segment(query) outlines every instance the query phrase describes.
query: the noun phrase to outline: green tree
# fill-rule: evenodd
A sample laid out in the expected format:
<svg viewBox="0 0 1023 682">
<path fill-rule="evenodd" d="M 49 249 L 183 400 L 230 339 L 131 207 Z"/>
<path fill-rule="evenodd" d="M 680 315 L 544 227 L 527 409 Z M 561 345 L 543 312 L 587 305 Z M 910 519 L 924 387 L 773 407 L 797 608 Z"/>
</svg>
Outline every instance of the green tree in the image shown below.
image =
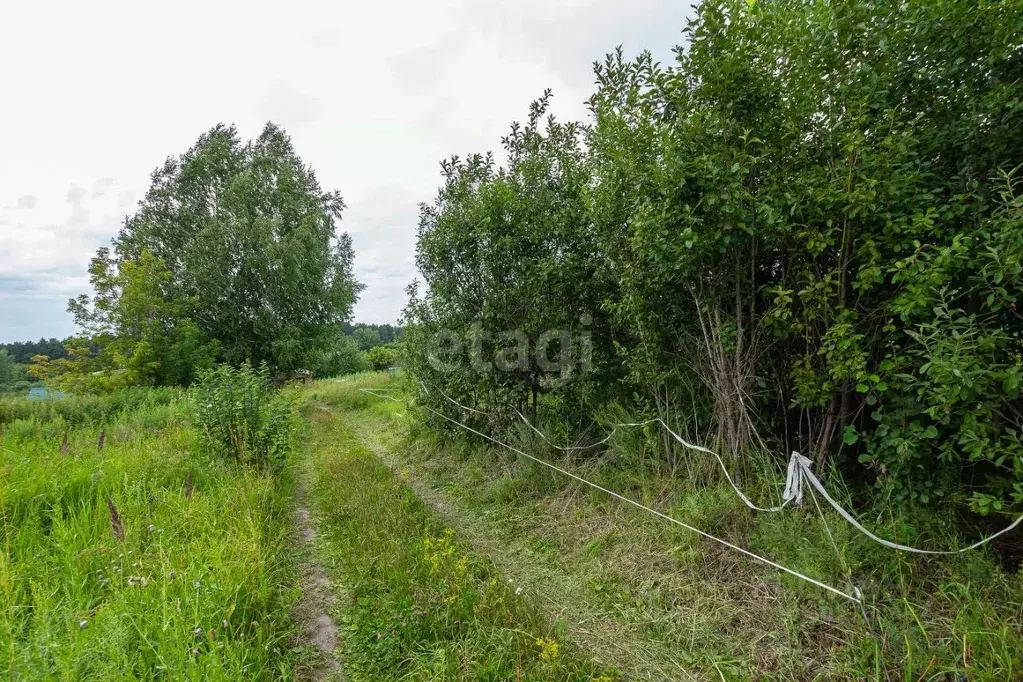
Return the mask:
<svg viewBox="0 0 1023 682">
<path fill-rule="evenodd" d="M 442 163 L 444 183 L 435 204 L 422 207 L 418 236 L 417 263 L 427 286 L 421 295 L 416 288 L 405 314 L 406 336 L 413 335 L 405 363 L 429 381 L 469 404 L 514 416 L 512 408 L 536 413 L 542 396 L 548 394 L 560 420 L 583 427 L 589 407 L 613 394 L 619 373 L 607 359 L 613 352 L 610 327 L 602 303 L 608 291 L 599 275 L 601 258 L 586 211 L 589 171 L 582 142 L 583 129 L 577 122 L 562 123 L 547 115 L 551 95 L 548 91 L 531 106 L 526 124 L 514 124 L 502 142 L 509 159 L 507 168 L 498 168 L 490 155 L 473 155 L 466 159 L 453 158 Z M 450 371 L 436 372 L 429 360 L 429 339 L 438 331 L 457 334 L 464 350 Z M 592 339 L 593 361 L 607 370 L 600 373 L 583 372 L 580 348 L 559 341 L 563 336 L 572 340 Z"/>
<path fill-rule="evenodd" d="M 375 346 L 379 346 L 382 342 L 380 333 L 377 329 L 369 327 L 358 327 L 350 334 L 357 344 L 360 350 L 367 351 Z"/>
<path fill-rule="evenodd" d="M 0 350 L 0 385 L 4 385 L 12 383 L 15 379 L 15 372 L 16 368 L 13 356 L 7 350 Z"/>
<path fill-rule="evenodd" d="M 367 353 L 367 357 L 374 370 L 381 371 L 396 365 L 399 359 L 399 354 L 396 348 L 389 345 L 381 345 L 371 348 Z"/>
<path fill-rule="evenodd" d="M 580 432 L 619 407 L 671 419 L 683 411 L 742 467 L 754 442 L 781 454 L 801 450 L 822 470 L 839 467 L 884 499 L 906 504 L 971 501 L 975 511 L 1003 511 L 1023 505 L 1023 403 L 1023 319 L 1017 311 L 1023 276 L 1023 204 L 1019 184 L 1023 155 L 1023 65 L 1017 37 L 1023 30 L 1023 6 L 1018 3 L 793 3 L 705 0 L 672 64 L 663 67 L 646 54 L 628 61 L 620 49 L 597 65 L 588 125 L 543 121 L 547 97 L 534 104 L 529 121 L 503 139 L 509 161 L 501 168 L 483 154 L 445 162 L 438 200 L 421 211 L 417 261 L 425 287 L 413 286 L 405 319 L 406 367 L 412 375 L 491 415 L 527 407 L 561 427 Z M 467 347 L 482 346 L 487 359 L 503 349 L 498 333 L 516 329 L 535 344 L 547 329 L 579 331 L 588 318 L 594 371 L 553 379 L 531 355 L 505 373 L 475 364 Z M 464 346 L 442 371 L 429 359 L 436 332 L 455 331 Z"/>
<path fill-rule="evenodd" d="M 354 339 L 346 335 L 341 335 L 335 343 L 321 352 L 315 364 L 315 374 L 319 377 L 332 377 L 366 371 L 372 368 L 366 353 L 360 350 Z"/>
<path fill-rule="evenodd" d="M 338 325 L 348 319 L 361 287 L 352 274 L 353 254 L 350 238 L 335 227 L 345 205 L 337 192 L 323 192 L 312 170 L 297 156 L 286 133 L 269 123 L 258 138 L 244 144 L 233 127 L 218 126 L 205 133 L 187 153 L 170 159 L 153 173 L 152 185 L 137 212 L 126 220 L 108 257 L 112 268 L 141 258 L 147 250 L 166 268 L 165 289 L 168 300 L 178 303 L 194 323 L 200 338 L 218 341 L 222 358 L 232 364 L 265 362 L 276 370 L 308 368 L 317 354 L 333 342 Z"/>
<path fill-rule="evenodd" d="M 84 295 L 70 302 L 69 307 L 79 325 L 98 348 L 88 356 L 79 353 L 78 358 L 91 357 L 87 368 L 91 374 L 98 365 L 103 371 L 121 373 L 124 384 L 188 385 L 199 371 L 213 367 L 219 345 L 204 336 L 189 315 L 190 301 L 173 298 L 170 270 L 147 249 L 137 259 L 113 261 L 107 249 L 101 249 L 90 265 L 90 281 L 96 293 L 91 300 Z"/>
<path fill-rule="evenodd" d="M 347 335 L 351 335 L 358 329 L 366 329 L 377 332 L 380 338 L 380 343 L 387 344 L 401 339 L 402 328 L 387 323 L 383 324 L 376 324 L 358 323 L 353 325 L 349 323 L 343 323 L 341 327 L 342 332 Z"/>
<path fill-rule="evenodd" d="M 0 350 L 5 350 L 9 352 L 16 363 L 24 365 L 29 363 L 32 357 L 39 355 L 45 355 L 54 359 L 65 357 L 65 343 L 55 338 L 46 339 L 42 338 L 38 341 L 18 342 L 0 344 Z"/>
</svg>

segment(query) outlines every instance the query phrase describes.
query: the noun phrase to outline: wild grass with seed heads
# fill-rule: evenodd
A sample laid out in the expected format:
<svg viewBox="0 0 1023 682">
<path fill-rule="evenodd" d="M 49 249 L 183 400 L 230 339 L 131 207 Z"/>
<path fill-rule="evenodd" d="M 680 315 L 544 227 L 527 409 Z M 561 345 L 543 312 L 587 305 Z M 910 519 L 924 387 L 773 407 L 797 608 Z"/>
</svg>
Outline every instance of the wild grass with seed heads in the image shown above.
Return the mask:
<svg viewBox="0 0 1023 682">
<path fill-rule="evenodd" d="M 289 547 L 289 480 L 201 455 L 195 430 L 188 424 L 181 401 L 143 403 L 100 419 L 101 426 L 88 426 L 88 419 L 72 422 L 61 412 L 44 414 L 32 407 L 24 408 L 29 417 L 10 421 L 0 441 L 0 674 L 7 679 L 274 680 L 291 677 L 289 607 L 296 596 Z"/>
</svg>

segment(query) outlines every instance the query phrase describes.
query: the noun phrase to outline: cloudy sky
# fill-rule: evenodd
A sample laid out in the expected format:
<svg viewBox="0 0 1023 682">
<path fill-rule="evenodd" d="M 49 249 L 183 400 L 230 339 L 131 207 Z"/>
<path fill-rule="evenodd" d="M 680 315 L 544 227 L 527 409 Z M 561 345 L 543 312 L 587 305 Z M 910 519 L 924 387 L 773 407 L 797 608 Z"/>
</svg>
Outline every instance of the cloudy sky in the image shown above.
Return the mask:
<svg viewBox="0 0 1023 682">
<path fill-rule="evenodd" d="M 496 150 L 511 121 L 524 119 L 530 101 L 552 87 L 558 118 L 585 118 L 584 102 L 592 90 L 591 63 L 621 43 L 631 56 L 645 48 L 667 62 L 691 11 L 689 0 L 577 0 L 333 2 L 58 2 L 4 3 L 0 17 L 0 342 L 69 335 L 75 328 L 65 310 L 68 297 L 89 291 L 86 266 L 98 246 L 107 243 L 144 193 L 150 172 L 167 156 L 185 151 L 203 131 L 220 122 L 236 124 L 245 138 L 255 136 L 269 119 L 284 127 L 325 188 L 341 190 L 348 207 L 341 226 L 354 237 L 357 276 L 368 286 L 355 311 L 358 322 L 395 322 L 404 303 L 404 286 L 415 277 L 414 238 L 419 202 L 433 200 L 439 181 L 439 160 L 453 154 Z"/>
</svg>

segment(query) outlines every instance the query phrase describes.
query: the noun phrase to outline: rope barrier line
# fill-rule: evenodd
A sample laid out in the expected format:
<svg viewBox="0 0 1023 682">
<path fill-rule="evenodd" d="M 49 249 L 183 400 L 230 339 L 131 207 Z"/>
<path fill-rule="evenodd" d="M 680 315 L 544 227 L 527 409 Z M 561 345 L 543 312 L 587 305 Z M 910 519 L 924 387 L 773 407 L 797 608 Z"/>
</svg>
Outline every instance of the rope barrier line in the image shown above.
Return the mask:
<svg viewBox="0 0 1023 682">
<path fill-rule="evenodd" d="M 1007 527 L 967 547 L 956 550 L 931 550 L 918 548 L 887 540 L 876 535 L 865 527 L 829 494 L 823 484 L 810 468 L 812 463 L 809 459 L 795 451 L 790 455 L 782 504 L 774 507 L 759 507 L 749 499 L 734 481 L 721 457 L 713 450 L 688 442 L 675 432 L 659 417 L 640 422 L 615 424 L 607 437 L 591 445 L 562 447 L 555 444 L 517 409 L 516 413 L 528 427 L 555 449 L 566 451 L 589 449 L 608 442 L 620 428 L 642 427 L 657 422 L 683 447 L 714 456 L 729 484 L 744 503 L 752 510 L 770 513 L 781 511 L 792 501 L 798 506 L 802 504 L 804 485 L 808 484 L 819 493 L 832 508 L 857 530 L 881 545 L 895 550 L 930 555 L 950 555 L 961 554 L 978 548 L 1000 536 L 1013 530 L 1023 522 L 1023 515 L 1019 516 Z M 689 526 L 605 489 L 478 431 L 424 405 L 426 409 L 457 425 L 515 452 L 641 508 L 745 553 L 750 554 L 744 550 Z M 447 400 L 460 409 L 485 416 L 490 416 L 485 412 L 463 405 L 438 389 L 439 393 Z M 398 402 L 405 402 L 373 391 L 392 392 L 392 389 L 359 389 L 371 394 Z M 792 571 L 760 557 L 755 557 L 788 572 Z M 424 393 L 431 394 L 425 383 L 420 382 Z M 855 601 L 859 599 L 840 593 Z"/>
<path fill-rule="evenodd" d="M 797 484 L 791 488 L 792 497 L 788 496 L 790 489 L 789 482 L 794 480 L 794 462 L 790 460 L 788 473 L 786 481 L 786 491 L 781 505 L 766 508 L 758 506 L 749 499 L 734 481 L 721 457 L 715 452 L 701 446 L 690 443 L 677 434 L 659 417 L 640 422 L 614 424 L 611 432 L 606 438 L 591 445 L 576 447 L 561 447 L 553 443 L 538 429 L 533 425 L 516 409 L 516 413 L 528 427 L 538 434 L 543 440 L 556 449 L 564 451 L 587 449 L 606 443 L 620 428 L 633 427 L 640 427 L 655 423 L 659 423 L 673 438 L 686 448 L 712 455 L 716 458 L 725 477 L 735 492 L 746 505 L 752 510 L 769 513 L 781 511 L 797 496 L 801 499 L 801 489 Z"/>
<path fill-rule="evenodd" d="M 879 537 L 867 529 L 854 517 L 831 497 L 819 479 L 811 472 L 804 468 L 803 476 L 842 517 L 862 533 L 884 546 L 897 550 L 930 555 L 948 555 L 961 554 L 979 548 L 997 537 L 1014 529 L 1023 521 L 1023 515 L 1021 515 L 1007 527 L 967 547 L 956 550 L 934 550 L 920 549 L 886 540 Z"/>
<path fill-rule="evenodd" d="M 677 519 L 583 478 L 577 475 L 481 432 L 426 405 L 420 406 L 445 420 L 528 459 L 619 500 L 731 549 L 735 550 L 753 559 L 796 577 L 858 604 L 862 603 L 860 598 L 782 565 L 683 522 Z M 407 401 L 376 393 L 371 389 L 358 389 L 372 395 L 403 404 Z M 855 593 L 860 594 L 858 588 Z"/>
<path fill-rule="evenodd" d="M 552 447 L 558 450 L 566 452 L 590 449 L 606 443 L 614 436 L 617 431 L 619 426 L 626 426 L 622 424 L 615 424 L 608 436 L 601 440 L 585 446 L 572 446 L 562 447 L 557 445 L 552 442 L 538 429 L 516 408 L 515 412 L 526 425 Z M 644 426 L 659 420 L 657 419 L 653 419 L 635 424 L 635 426 Z"/>
<path fill-rule="evenodd" d="M 820 493 L 829 505 L 857 530 L 882 545 L 895 550 L 930 555 L 951 555 L 964 553 L 979 548 L 1001 535 L 1011 531 L 1023 522 L 1023 515 L 1001 530 L 967 547 L 956 550 L 931 550 L 912 547 L 881 538 L 864 527 L 853 515 L 830 496 L 823 484 L 811 469 L 812 461 L 796 452 L 791 453 L 788 465 L 782 504 L 774 507 L 764 508 L 758 506 L 749 499 L 733 480 L 722 458 L 715 452 L 707 448 L 690 443 L 677 434 L 661 418 L 654 418 L 643 422 L 614 424 L 611 434 L 594 446 L 608 441 L 619 428 L 644 426 L 653 423 L 658 423 L 678 442 L 686 448 L 714 456 L 728 482 L 739 497 L 752 510 L 771 513 L 780 511 L 793 501 L 798 507 L 802 503 L 804 483 L 808 483 Z M 519 417 L 535 432 L 549 444 L 559 450 L 580 449 L 586 448 L 563 448 L 554 444 L 516 409 Z"/>
</svg>

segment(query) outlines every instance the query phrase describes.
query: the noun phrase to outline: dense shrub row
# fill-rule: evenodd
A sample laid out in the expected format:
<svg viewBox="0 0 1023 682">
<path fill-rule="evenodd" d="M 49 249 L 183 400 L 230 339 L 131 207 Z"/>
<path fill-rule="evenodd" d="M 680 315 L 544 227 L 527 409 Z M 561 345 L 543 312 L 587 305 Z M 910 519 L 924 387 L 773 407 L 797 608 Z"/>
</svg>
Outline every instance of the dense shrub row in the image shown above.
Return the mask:
<svg viewBox="0 0 1023 682">
<path fill-rule="evenodd" d="M 1023 260 L 1023 205 L 1017 178 L 1023 158 L 1023 7 L 1018 3 L 909 2 L 897 4 L 844 2 L 778 3 L 710 0 L 703 2 L 672 65 L 657 65 L 647 53 L 629 62 L 620 50 L 595 67 L 597 83 L 586 124 L 558 122 L 546 115 L 549 93 L 533 105 L 528 121 L 503 139 L 508 162 L 500 167 L 490 155 L 447 161 L 438 200 L 422 209 L 417 259 L 426 287 L 414 288 L 406 314 L 407 364 L 414 376 L 487 413 L 491 427 L 519 408 L 576 436 L 613 411 L 641 412 L 677 422 L 684 413 L 690 425 L 741 464 L 755 442 L 782 456 L 794 449 L 903 505 L 938 502 L 1003 513 L 1023 504 L 1023 414 L 1019 300 Z M 460 350 L 436 334 L 442 330 L 458 334 Z M 669 462 L 679 455 L 663 443 Z"/>
</svg>

